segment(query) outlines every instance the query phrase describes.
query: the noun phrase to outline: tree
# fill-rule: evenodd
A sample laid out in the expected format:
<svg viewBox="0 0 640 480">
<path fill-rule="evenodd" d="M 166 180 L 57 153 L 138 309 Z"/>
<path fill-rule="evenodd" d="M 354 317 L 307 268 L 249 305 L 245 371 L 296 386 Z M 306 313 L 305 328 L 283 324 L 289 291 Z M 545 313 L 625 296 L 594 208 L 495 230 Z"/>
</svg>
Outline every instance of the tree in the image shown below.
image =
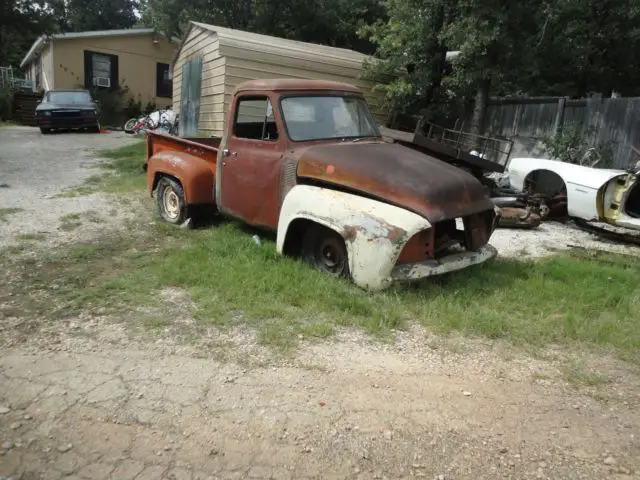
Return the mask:
<svg viewBox="0 0 640 480">
<path fill-rule="evenodd" d="M 436 98 L 467 98 L 475 96 L 475 109 L 472 129 L 478 132 L 482 130 L 485 105 L 492 87 L 497 88 L 509 83 L 527 61 L 527 45 L 536 28 L 534 11 L 539 0 L 521 3 L 506 0 L 387 0 L 389 20 L 361 30 L 377 45 L 377 56 L 380 61 L 371 63 L 368 72 L 374 79 L 382 73 L 400 73 L 399 77 L 385 87 L 388 98 L 393 106 L 411 110 L 419 110 L 431 105 Z M 447 68 L 446 53 L 449 49 L 461 52 L 451 68 Z"/>
<path fill-rule="evenodd" d="M 531 85 L 526 86 L 529 90 L 545 94 L 583 97 L 593 93 L 601 93 L 608 96 L 613 89 L 627 96 L 640 94 L 640 0 L 560 0 L 545 3 L 538 20 L 541 26 L 539 40 L 536 45 L 536 54 Z"/>
<path fill-rule="evenodd" d="M 142 8 L 142 18 L 144 23 L 153 26 L 169 35 L 181 37 L 189 20 L 195 20 L 215 25 L 292 39 L 366 51 L 373 51 L 371 43 L 357 35 L 358 26 L 365 22 L 372 22 L 384 15 L 384 9 L 378 0 L 189 0 L 146 0 Z"/>
<path fill-rule="evenodd" d="M 509 0 L 386 0 L 388 21 L 374 24 L 360 32 L 376 44 L 378 61 L 368 66 L 368 74 L 379 79 L 381 74 L 396 73 L 396 79 L 382 87 L 394 107 L 411 112 L 433 105 L 437 98 L 474 99 L 473 131 L 480 132 L 483 128 L 485 107 L 489 95 L 504 95 L 511 94 L 584 96 L 594 92 L 606 94 L 614 90 L 627 95 L 640 93 L 640 0 L 532 0 L 528 2 L 515 2 Z M 449 68 L 444 60 L 446 50 L 459 50 L 460 54 Z"/>
<path fill-rule="evenodd" d="M 57 27 L 52 10 L 46 2 L 29 0 L 3 0 L 0 4 L 0 66 L 12 65 L 17 66 L 37 36 L 52 31 L 56 31 Z"/>
<path fill-rule="evenodd" d="M 66 0 L 66 7 L 64 11 L 64 18 L 58 18 L 61 25 L 61 29 L 72 32 L 129 28 L 133 27 L 137 22 L 136 10 L 139 6 L 137 0 Z"/>
</svg>

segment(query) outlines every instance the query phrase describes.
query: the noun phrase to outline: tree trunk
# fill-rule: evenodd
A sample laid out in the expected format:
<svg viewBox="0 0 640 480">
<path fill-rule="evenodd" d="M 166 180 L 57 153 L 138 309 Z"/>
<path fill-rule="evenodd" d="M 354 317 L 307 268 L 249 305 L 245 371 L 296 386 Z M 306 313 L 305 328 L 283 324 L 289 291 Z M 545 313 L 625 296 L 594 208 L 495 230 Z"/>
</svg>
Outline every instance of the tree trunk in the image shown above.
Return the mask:
<svg viewBox="0 0 640 480">
<path fill-rule="evenodd" d="M 484 132 L 484 127 L 490 88 L 490 81 L 485 79 L 480 82 L 480 83 L 476 92 L 473 114 L 471 124 L 471 132 L 478 135 L 482 135 Z"/>
</svg>

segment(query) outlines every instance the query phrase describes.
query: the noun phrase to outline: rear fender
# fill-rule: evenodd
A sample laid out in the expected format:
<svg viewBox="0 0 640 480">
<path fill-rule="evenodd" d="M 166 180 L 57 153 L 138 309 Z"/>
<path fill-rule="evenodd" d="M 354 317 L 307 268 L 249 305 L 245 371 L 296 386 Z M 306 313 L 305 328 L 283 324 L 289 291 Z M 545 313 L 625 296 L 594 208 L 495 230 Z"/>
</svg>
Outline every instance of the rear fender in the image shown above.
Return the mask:
<svg viewBox="0 0 640 480">
<path fill-rule="evenodd" d="M 184 152 L 164 151 L 149 157 L 147 168 L 147 184 L 150 195 L 155 189 L 160 176 L 166 175 L 176 178 L 181 184 L 184 191 L 186 204 L 214 204 L 213 190 L 215 173 L 211 165 L 200 158 Z"/>
<path fill-rule="evenodd" d="M 280 214 L 277 235 L 277 252 L 282 254 L 288 238 L 292 233 L 292 224 L 299 219 L 314 222 L 335 231 L 344 239 L 347 251 L 351 276 L 355 284 L 365 289 L 376 290 L 387 287 L 391 282 L 391 273 L 404 246 L 413 235 L 422 230 L 428 229 L 432 226 L 427 220 L 414 213 L 404 209 L 357 195 L 309 185 L 297 185 L 292 188 L 285 197 Z"/>
</svg>

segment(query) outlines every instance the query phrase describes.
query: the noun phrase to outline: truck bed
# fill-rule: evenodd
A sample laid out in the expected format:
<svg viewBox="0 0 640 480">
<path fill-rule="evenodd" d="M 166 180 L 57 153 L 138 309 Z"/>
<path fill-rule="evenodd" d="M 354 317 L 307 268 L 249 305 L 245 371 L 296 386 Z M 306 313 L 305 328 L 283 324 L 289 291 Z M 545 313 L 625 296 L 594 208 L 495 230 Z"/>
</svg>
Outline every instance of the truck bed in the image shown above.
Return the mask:
<svg viewBox="0 0 640 480">
<path fill-rule="evenodd" d="M 184 152 L 198 157 L 214 165 L 215 166 L 221 138 L 217 137 L 199 138 L 201 137 L 180 137 L 162 133 L 152 132 L 148 132 L 146 141 L 147 143 L 147 163 L 149 158 L 158 153 L 165 151 L 171 151 Z"/>
</svg>

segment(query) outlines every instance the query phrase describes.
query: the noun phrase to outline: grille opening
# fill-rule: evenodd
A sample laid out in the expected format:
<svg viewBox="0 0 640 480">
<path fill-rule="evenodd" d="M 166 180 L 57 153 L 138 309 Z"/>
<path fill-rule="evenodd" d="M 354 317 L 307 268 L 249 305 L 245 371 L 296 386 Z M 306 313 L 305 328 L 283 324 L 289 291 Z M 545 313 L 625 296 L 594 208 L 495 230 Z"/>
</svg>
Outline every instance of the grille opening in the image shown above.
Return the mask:
<svg viewBox="0 0 640 480">
<path fill-rule="evenodd" d="M 443 258 L 452 253 L 467 250 L 477 250 L 487 243 L 493 219 L 493 210 L 468 216 L 445 220 L 435 223 L 431 229 L 420 232 L 412 237 L 403 249 L 397 261 L 397 265 L 416 263 L 428 260 Z"/>
<path fill-rule="evenodd" d="M 446 255 L 451 250 L 455 248 L 459 250 L 464 246 L 464 222 L 462 218 L 454 218 L 435 223 L 434 246 L 434 258 L 439 258 Z"/>
</svg>

